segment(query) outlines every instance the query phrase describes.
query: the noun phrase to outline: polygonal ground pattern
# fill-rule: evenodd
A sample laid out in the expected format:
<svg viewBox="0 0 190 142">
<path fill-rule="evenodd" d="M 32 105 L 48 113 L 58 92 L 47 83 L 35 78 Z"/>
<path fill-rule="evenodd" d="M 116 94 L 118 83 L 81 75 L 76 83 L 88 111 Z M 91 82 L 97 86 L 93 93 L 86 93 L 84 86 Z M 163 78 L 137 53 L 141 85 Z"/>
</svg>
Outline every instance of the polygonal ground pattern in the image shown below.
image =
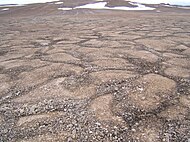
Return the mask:
<svg viewBox="0 0 190 142">
<path fill-rule="evenodd" d="M 189 11 L 176 8 L 169 8 L 160 6 L 161 15 L 155 11 L 143 12 L 79 9 L 67 11 L 57 11 L 58 6 L 51 3 L 47 4 L 38 4 L 11 8 L 7 13 L 0 10 L 0 130 L 0 141 L 5 142 L 100 142 L 126 142 L 130 141 L 143 142 L 186 142 L 190 137 L 190 36 L 190 18 Z M 85 4 L 87 1 L 80 0 L 75 1 L 64 1 L 64 6 L 73 6 Z M 121 5 L 124 1 L 110 1 L 111 5 Z"/>
</svg>

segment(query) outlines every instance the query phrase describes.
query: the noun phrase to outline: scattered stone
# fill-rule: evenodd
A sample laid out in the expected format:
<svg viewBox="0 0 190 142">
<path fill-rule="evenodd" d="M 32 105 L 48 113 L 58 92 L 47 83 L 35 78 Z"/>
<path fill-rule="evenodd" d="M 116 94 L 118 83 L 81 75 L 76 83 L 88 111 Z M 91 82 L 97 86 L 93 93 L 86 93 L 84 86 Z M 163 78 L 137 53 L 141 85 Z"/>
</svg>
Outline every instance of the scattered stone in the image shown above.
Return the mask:
<svg viewBox="0 0 190 142">
<path fill-rule="evenodd" d="M 147 120 L 141 121 L 139 125 L 135 126 L 133 126 L 132 130 L 131 128 L 132 132 L 133 141 L 152 142 L 161 142 L 161 137 L 163 137 L 161 133 L 162 131 L 161 129 L 163 124 L 162 123 L 160 120 L 154 119 L 149 119 L 151 120 Z"/>
<path fill-rule="evenodd" d="M 62 132 L 58 134 L 45 134 L 33 137 L 33 138 L 26 139 L 24 140 L 19 141 L 21 142 L 53 142 L 58 141 L 56 142 L 66 141 L 66 137 L 67 138 L 69 134 L 66 132 Z"/>
</svg>

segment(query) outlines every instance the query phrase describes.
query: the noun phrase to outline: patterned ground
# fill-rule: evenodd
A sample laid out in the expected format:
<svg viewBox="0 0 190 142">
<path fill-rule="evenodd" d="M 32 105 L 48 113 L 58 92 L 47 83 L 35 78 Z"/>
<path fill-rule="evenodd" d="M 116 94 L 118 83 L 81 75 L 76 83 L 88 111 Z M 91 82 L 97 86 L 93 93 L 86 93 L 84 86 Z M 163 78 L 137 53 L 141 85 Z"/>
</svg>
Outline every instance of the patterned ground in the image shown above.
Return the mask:
<svg viewBox="0 0 190 142">
<path fill-rule="evenodd" d="M 62 15 L 44 16 L 13 17 L 4 15 L 0 20 L 0 137 L 0 141 L 5 142 L 76 142 L 160 142 L 186 142 L 190 136 L 190 31 L 190 17 L 188 13 L 169 13 L 159 14 L 151 12 L 123 12 L 84 10 L 78 10 L 75 12 L 66 12 Z"/>
</svg>

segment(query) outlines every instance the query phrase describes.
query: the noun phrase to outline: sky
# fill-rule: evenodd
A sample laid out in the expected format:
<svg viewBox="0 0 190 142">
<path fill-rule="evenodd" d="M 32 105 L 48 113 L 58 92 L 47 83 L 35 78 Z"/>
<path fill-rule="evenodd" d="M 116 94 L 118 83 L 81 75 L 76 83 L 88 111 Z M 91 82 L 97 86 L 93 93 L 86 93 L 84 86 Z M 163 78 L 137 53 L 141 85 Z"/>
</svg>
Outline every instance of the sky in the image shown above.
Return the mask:
<svg viewBox="0 0 190 142">
<path fill-rule="evenodd" d="M 164 3 L 168 3 L 172 5 L 190 5 L 190 0 L 130 0 L 130 1 L 142 3 L 147 4 L 155 4 Z"/>
<path fill-rule="evenodd" d="M 55 1 L 60 1 L 58 0 L 0 0 L 0 4 L 2 5 L 7 4 L 25 4 L 38 3 L 43 3 Z"/>
</svg>

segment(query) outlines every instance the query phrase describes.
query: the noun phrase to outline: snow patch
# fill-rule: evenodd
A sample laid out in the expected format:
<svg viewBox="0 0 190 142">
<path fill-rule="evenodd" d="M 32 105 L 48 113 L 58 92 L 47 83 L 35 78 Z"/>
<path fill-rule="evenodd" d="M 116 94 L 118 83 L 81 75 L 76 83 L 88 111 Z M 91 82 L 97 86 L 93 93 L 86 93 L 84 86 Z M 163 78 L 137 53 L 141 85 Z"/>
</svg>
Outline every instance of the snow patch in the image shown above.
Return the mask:
<svg viewBox="0 0 190 142">
<path fill-rule="evenodd" d="M 5 11 L 9 10 L 9 8 L 5 8 L 0 10 Z"/>
<path fill-rule="evenodd" d="M 69 10 L 72 10 L 72 8 L 58 8 L 58 10 L 65 10 L 63 11 L 67 10 L 65 11 Z"/>
<path fill-rule="evenodd" d="M 99 3 L 88 4 L 76 7 L 73 9 L 100 9 L 115 10 L 153 10 L 156 8 L 148 7 L 147 6 L 137 3 L 129 3 L 138 7 L 128 7 L 124 6 L 114 7 L 108 7 L 106 6 L 107 2 L 97 2 Z"/>
<path fill-rule="evenodd" d="M 64 3 L 62 2 L 56 2 L 55 4 L 57 5 L 62 4 Z"/>
</svg>

